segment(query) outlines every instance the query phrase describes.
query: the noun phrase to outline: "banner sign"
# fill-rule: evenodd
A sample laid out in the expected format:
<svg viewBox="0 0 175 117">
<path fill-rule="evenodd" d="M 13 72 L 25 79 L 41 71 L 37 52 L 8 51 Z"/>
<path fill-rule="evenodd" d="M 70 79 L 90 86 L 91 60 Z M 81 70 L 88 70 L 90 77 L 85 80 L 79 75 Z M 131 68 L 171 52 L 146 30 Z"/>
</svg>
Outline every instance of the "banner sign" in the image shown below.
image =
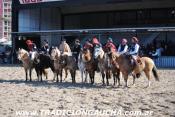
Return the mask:
<svg viewBox="0 0 175 117">
<path fill-rule="evenodd" d="M 65 1 L 63 0 L 19 0 L 20 2 L 20 4 L 26 4 L 37 3 L 48 2 L 61 1 Z"/>
</svg>

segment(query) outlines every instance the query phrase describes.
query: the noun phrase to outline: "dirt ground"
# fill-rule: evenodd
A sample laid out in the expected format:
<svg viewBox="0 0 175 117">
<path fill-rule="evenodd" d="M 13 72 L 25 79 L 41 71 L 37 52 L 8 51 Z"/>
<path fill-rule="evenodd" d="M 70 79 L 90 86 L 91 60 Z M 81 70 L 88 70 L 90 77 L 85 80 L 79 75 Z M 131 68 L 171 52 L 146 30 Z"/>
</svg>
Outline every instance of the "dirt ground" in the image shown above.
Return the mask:
<svg viewBox="0 0 175 117">
<path fill-rule="evenodd" d="M 95 79 L 95 84 L 93 85 L 86 83 L 81 83 L 80 73 L 77 70 L 76 80 L 77 84 L 72 84 L 71 81 L 70 74 L 68 77 L 63 83 L 56 83 L 53 79 L 53 75 L 51 71 L 49 73 L 49 78 L 47 81 L 44 77 L 44 82 L 37 82 L 36 74 L 33 70 L 33 82 L 25 82 L 25 76 L 23 68 L 19 66 L 1 66 L 0 69 L 0 117 L 25 117 L 27 112 L 31 117 L 54 116 L 60 116 L 53 113 L 51 114 L 44 111 L 51 112 L 61 110 L 115 110 L 120 111 L 119 115 L 108 115 L 110 114 L 102 115 L 98 115 L 99 116 L 126 116 L 130 117 L 134 116 L 138 117 L 143 116 L 145 117 L 145 112 L 152 112 L 147 116 L 160 117 L 175 117 L 175 70 L 165 69 L 159 70 L 160 80 L 158 83 L 153 77 L 151 87 L 146 88 L 147 84 L 147 79 L 143 73 L 140 79 L 136 79 L 136 84 L 134 87 L 132 84 L 132 77 L 129 78 L 129 87 L 131 88 L 125 89 L 123 88 L 124 82 L 122 78 L 121 82 L 122 86 L 121 87 L 113 86 L 113 79 L 110 79 L 110 86 L 102 86 L 102 82 L 99 73 L 96 74 Z M 142 115 L 135 115 L 131 113 L 137 111 L 142 112 Z M 82 116 L 80 117 L 88 116 L 92 116 L 96 117 L 97 115 L 81 115 L 75 115 L 76 116 Z M 31 114 L 36 111 L 38 114 Z M 71 116 L 70 113 L 64 116 Z M 130 115 L 126 115 L 126 111 Z M 45 116 L 43 113 L 40 112 L 45 112 Z"/>
</svg>

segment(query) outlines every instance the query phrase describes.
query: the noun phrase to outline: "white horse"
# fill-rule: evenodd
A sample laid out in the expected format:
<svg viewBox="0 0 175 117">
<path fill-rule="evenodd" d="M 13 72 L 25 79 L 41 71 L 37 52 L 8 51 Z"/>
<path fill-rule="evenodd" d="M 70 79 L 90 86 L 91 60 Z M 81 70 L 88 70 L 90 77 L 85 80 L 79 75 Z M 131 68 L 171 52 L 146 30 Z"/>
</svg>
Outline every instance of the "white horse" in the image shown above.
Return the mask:
<svg viewBox="0 0 175 117">
<path fill-rule="evenodd" d="M 82 80 L 82 84 L 84 82 L 87 82 L 87 73 L 85 68 L 85 64 L 82 59 L 82 52 L 80 52 L 78 58 L 78 68 L 79 68 Z M 85 76 L 85 81 L 84 78 L 84 74 Z"/>
</svg>

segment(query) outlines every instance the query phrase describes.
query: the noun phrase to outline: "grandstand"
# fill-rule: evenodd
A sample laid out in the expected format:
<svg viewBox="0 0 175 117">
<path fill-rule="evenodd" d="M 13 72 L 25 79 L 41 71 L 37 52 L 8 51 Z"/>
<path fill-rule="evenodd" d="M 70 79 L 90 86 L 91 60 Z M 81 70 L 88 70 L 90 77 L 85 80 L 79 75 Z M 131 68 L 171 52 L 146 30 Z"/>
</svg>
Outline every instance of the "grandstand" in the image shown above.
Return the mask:
<svg viewBox="0 0 175 117">
<path fill-rule="evenodd" d="M 60 42 L 61 38 L 65 37 L 70 44 L 78 37 L 84 43 L 86 39 L 91 38 L 96 35 L 104 45 L 108 36 L 112 37 L 117 46 L 122 38 L 130 39 L 132 36 L 136 36 L 140 39 L 140 43 L 146 45 L 152 43 L 155 39 L 159 41 L 170 42 L 174 45 L 175 41 L 173 38 L 175 37 L 175 0 L 100 0 L 96 1 L 92 0 L 51 0 L 53 1 L 46 0 L 43 2 L 21 2 L 21 0 L 14 0 L 12 10 L 12 33 L 13 45 L 14 49 L 21 47 L 25 47 L 25 40 L 30 38 L 32 40 L 40 47 L 43 40 L 47 39 L 51 45 L 57 46 Z M 171 53 L 169 54 L 165 54 L 163 60 L 159 60 L 156 64 L 160 67 L 175 67 L 175 54 Z M 169 62 L 171 58 L 170 65 Z M 164 61 L 166 62 L 159 62 Z"/>
</svg>

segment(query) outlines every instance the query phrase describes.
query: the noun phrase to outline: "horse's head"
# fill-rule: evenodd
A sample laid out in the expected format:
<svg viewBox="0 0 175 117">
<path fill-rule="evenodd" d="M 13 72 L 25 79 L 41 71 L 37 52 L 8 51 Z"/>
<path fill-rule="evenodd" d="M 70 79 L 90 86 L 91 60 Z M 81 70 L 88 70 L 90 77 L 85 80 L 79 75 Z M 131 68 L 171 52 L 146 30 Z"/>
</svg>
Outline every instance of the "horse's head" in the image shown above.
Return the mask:
<svg viewBox="0 0 175 117">
<path fill-rule="evenodd" d="M 94 53 L 94 58 L 97 59 L 97 58 L 102 59 L 103 59 L 105 53 L 104 52 L 102 48 L 100 47 L 96 47 L 95 46 L 94 51 L 93 55 Z"/>
<path fill-rule="evenodd" d="M 26 50 L 22 49 L 19 48 L 18 53 L 17 51 L 18 57 L 19 60 L 24 60 L 29 58 L 29 54 Z"/>
<path fill-rule="evenodd" d="M 34 51 L 35 52 L 31 52 L 31 60 L 36 64 L 38 64 L 40 61 L 40 54 L 38 52 Z"/>
<path fill-rule="evenodd" d="M 57 60 L 61 55 L 61 53 L 57 47 L 55 48 L 53 48 L 51 52 L 51 59 L 53 60 Z"/>
<path fill-rule="evenodd" d="M 83 49 L 82 52 L 82 59 L 84 62 L 88 62 L 92 59 L 92 55 L 89 49 Z"/>
</svg>

